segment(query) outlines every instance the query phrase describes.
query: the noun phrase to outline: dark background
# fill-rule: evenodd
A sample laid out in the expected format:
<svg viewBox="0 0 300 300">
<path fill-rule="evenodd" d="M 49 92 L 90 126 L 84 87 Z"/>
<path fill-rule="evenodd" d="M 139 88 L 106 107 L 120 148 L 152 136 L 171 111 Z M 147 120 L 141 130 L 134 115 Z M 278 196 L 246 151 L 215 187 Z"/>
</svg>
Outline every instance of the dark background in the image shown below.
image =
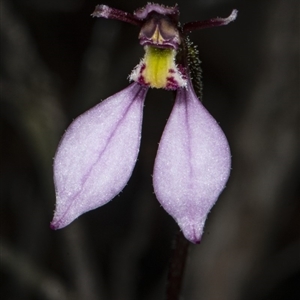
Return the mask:
<svg viewBox="0 0 300 300">
<path fill-rule="evenodd" d="M 178 226 L 159 205 L 154 195 L 151 180 L 152 169 L 158 142 L 173 104 L 172 92 L 149 90 L 144 111 L 143 136 L 139 159 L 132 178 L 120 196 L 105 206 L 82 216 L 69 226 L 59 231 L 51 231 L 49 227 L 55 204 L 54 186 L 52 180 L 52 162 L 60 137 L 74 118 L 97 103 L 127 86 L 127 76 L 143 56 L 143 50 L 137 39 L 139 28 L 113 20 L 95 19 L 89 17 L 98 1 L 89 0 L 6 0 L 1 2 L 1 271 L 1 299 L 98 300 L 157 300 L 164 299 L 167 269 L 172 242 Z M 237 20 L 228 26 L 194 32 L 190 37 L 198 46 L 203 69 L 204 93 L 203 103 L 218 121 L 228 137 L 233 157 L 232 173 L 227 187 L 209 216 L 201 244 L 190 248 L 182 296 L 185 300 L 268 300 L 291 300 L 300 298 L 300 250 L 299 124 L 299 0 L 261 0 L 233 1 L 227 0 L 178 0 L 182 22 L 201 20 L 219 16 L 227 17 L 233 8 L 240 10 Z M 108 1 L 104 4 L 130 12 L 145 5 L 146 1 Z M 161 1 L 168 5 L 175 5 L 174 1 Z"/>
</svg>

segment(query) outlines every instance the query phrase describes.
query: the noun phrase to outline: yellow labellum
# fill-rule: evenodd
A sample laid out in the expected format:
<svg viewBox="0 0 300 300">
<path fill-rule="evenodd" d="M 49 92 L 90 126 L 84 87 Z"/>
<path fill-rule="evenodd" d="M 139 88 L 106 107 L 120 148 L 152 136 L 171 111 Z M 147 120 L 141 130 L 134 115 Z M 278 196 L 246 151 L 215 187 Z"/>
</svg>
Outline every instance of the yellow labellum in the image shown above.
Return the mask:
<svg viewBox="0 0 300 300">
<path fill-rule="evenodd" d="M 145 56 L 135 68 L 129 76 L 130 80 L 138 82 L 141 84 L 149 86 L 153 88 L 160 88 L 172 90 L 175 90 L 180 87 L 186 87 L 187 81 L 182 75 L 175 63 L 176 50 L 171 48 L 162 48 L 151 46 L 145 46 Z"/>
<path fill-rule="evenodd" d="M 170 75 L 170 70 L 174 70 L 175 66 L 174 61 L 175 55 L 176 53 L 174 49 L 169 49 L 157 48 L 149 46 L 145 49 L 146 51 L 144 61 L 146 67 L 142 73 L 146 82 L 152 87 L 157 88 L 165 88 L 167 85 L 167 79 Z"/>
</svg>

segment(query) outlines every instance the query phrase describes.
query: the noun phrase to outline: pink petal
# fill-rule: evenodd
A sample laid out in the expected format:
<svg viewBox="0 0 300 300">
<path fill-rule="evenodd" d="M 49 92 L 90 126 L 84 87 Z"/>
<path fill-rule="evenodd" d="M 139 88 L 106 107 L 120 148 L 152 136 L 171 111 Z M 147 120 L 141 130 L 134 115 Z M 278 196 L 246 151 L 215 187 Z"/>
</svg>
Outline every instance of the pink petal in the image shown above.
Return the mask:
<svg viewBox="0 0 300 300">
<path fill-rule="evenodd" d="M 229 176 L 231 163 L 231 158 L 229 146 L 226 138 L 223 132 L 215 120 L 203 106 L 196 96 L 190 82 L 187 88 L 178 88 L 175 104 L 162 136 L 159 146 L 155 162 L 153 178 L 154 190 L 159 201 L 164 208 L 176 221 L 182 230 L 187 239 L 194 243 L 199 243 L 203 232 L 204 223 L 211 208 L 217 200 L 219 195 L 224 188 Z"/>
<path fill-rule="evenodd" d="M 134 82 L 127 88 L 103 101 L 74 120 L 63 137 L 57 151 L 54 162 L 54 178 L 56 190 L 56 209 L 50 228 L 58 229 L 66 226 L 83 213 L 103 205 L 114 198 L 124 187 L 130 178 L 136 162 L 140 145 L 143 104 L 148 89 Z"/>
</svg>

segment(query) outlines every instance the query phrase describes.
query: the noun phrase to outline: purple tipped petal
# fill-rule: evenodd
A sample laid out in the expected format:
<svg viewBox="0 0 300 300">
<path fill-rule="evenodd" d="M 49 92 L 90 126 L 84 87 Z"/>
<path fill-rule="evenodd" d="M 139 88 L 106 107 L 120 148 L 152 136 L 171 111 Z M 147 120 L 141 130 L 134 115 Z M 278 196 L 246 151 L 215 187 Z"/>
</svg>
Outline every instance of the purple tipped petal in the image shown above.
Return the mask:
<svg viewBox="0 0 300 300">
<path fill-rule="evenodd" d="M 75 119 L 64 135 L 58 148 L 54 162 L 54 178 L 57 198 L 55 214 L 51 224 L 51 228 L 58 229 L 66 226 L 83 213 L 103 205 L 114 198 L 124 187 L 131 176 L 137 157 L 140 144 L 143 104 L 148 89 L 134 82 L 129 87 L 110 97 Z"/>
<path fill-rule="evenodd" d="M 229 146 L 226 138 L 223 132 L 215 120 L 208 112 L 197 98 L 190 83 L 187 88 L 182 88 L 178 89 L 174 107 L 169 118 L 159 145 L 158 151 L 155 162 L 153 178 L 154 190 L 159 201 L 164 208 L 176 221 L 182 230 L 187 239 L 194 243 L 199 243 L 203 232 L 204 223 L 211 208 L 217 200 L 219 195 L 224 188 L 229 176 L 231 163 L 231 158 Z"/>
</svg>

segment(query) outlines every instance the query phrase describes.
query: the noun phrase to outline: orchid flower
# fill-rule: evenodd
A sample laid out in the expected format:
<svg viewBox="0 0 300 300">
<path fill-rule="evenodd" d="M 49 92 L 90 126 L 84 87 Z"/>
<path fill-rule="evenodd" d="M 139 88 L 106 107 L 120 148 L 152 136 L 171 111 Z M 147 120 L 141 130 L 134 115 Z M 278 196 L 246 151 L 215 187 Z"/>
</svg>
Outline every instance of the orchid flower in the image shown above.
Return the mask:
<svg viewBox="0 0 300 300">
<path fill-rule="evenodd" d="M 65 133 L 59 145 L 54 161 L 54 178 L 56 193 L 56 209 L 51 225 L 52 230 L 65 227 L 82 214 L 106 204 L 122 191 L 132 174 L 138 155 L 141 137 L 141 131 L 144 102 L 148 88 L 159 88 L 176 91 L 176 97 L 174 106 L 162 136 L 155 161 L 153 176 L 154 191 L 160 204 L 176 221 L 187 239 L 195 244 L 200 242 L 205 221 L 209 212 L 224 188 L 229 176 L 231 165 L 231 157 L 228 142 L 221 128 L 200 102 L 201 88 L 201 80 L 197 48 L 188 40 L 187 33 L 195 29 L 225 25 L 235 20 L 238 12 L 234 9 L 229 17 L 189 23 L 181 26 L 178 20 L 179 11 L 177 6 L 171 7 L 150 3 L 131 14 L 103 5 L 98 5 L 91 16 L 120 20 L 140 27 L 139 41 L 145 50 L 145 56 L 133 70 L 129 77 L 132 82 L 128 87 L 98 104 L 74 120 Z"/>
</svg>

